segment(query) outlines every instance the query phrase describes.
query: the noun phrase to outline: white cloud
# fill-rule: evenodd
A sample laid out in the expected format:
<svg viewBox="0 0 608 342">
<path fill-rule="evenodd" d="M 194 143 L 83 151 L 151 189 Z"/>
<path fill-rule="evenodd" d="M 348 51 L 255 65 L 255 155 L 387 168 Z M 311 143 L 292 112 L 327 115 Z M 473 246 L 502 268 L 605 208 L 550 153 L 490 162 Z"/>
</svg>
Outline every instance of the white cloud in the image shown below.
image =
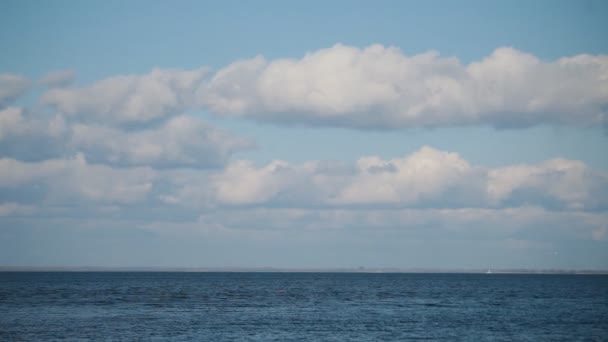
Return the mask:
<svg viewBox="0 0 608 342">
<path fill-rule="evenodd" d="M 253 142 L 247 139 L 240 138 L 226 132 L 207 125 L 194 116 L 182 115 L 175 116 L 160 124 L 134 129 L 128 129 L 93 123 L 66 122 L 64 115 L 32 113 L 18 107 L 9 107 L 0 111 L 0 148 L 6 156 L 28 161 L 37 161 L 53 158 L 63 157 L 77 153 L 83 153 L 89 161 L 106 163 L 113 165 L 168 167 L 221 167 L 234 151 L 253 147 Z"/>
<path fill-rule="evenodd" d="M 129 124 L 146 122 L 166 118 L 192 107 L 193 93 L 206 73 L 206 69 L 202 69 L 187 71 L 172 69 L 154 69 L 149 74 L 116 76 L 101 80 L 89 86 L 80 88 L 52 88 L 42 95 L 42 102 L 52 106 L 61 112 L 72 116 L 77 115 L 85 121 L 100 121 L 106 123 Z"/>
<path fill-rule="evenodd" d="M 17 136 L 26 135 L 47 135 L 57 137 L 66 132 L 66 124 L 62 117 L 58 115 L 39 117 L 26 116 L 26 110 L 20 107 L 8 107 L 0 111 L 0 140 L 6 140 L 11 139 Z"/>
<path fill-rule="evenodd" d="M 450 209 L 457 210 L 515 208 L 529 206 L 557 210 L 591 212 L 608 208 L 608 174 L 594 169 L 577 160 L 554 159 L 535 164 L 489 168 L 471 164 L 457 154 L 426 147 L 400 158 L 385 159 L 375 156 L 362 157 L 353 164 L 313 161 L 297 164 L 277 160 L 261 166 L 245 160 L 232 161 L 217 169 L 196 169 L 188 162 L 199 163 L 210 162 L 199 157 L 212 155 L 187 144 L 197 140 L 198 127 L 184 117 L 176 117 L 166 124 L 179 126 L 175 132 L 170 128 L 128 135 L 105 128 L 83 128 L 78 145 L 89 154 L 79 153 L 75 157 L 26 162 L 10 158 L 0 159 L 0 188 L 9 189 L 2 201 L 15 202 L 16 191 L 33 192 L 51 202 L 82 200 L 111 204 L 156 202 L 175 207 L 194 208 L 224 208 L 239 207 L 308 209 L 312 208 L 377 209 Z M 174 144 L 164 135 L 182 135 Z M 193 134 L 181 131 L 183 124 L 193 129 Z M 119 168 L 95 163 L 100 162 L 118 164 Z M 103 157 L 93 158 L 98 153 Z"/>
<path fill-rule="evenodd" d="M 443 57 L 433 51 L 413 56 L 404 55 L 398 48 L 373 45 L 362 49 L 338 44 L 333 47 L 312 52 L 299 59 L 280 59 L 268 61 L 261 57 L 236 62 L 217 72 L 199 91 L 199 100 L 216 114 L 249 117 L 259 120 L 286 123 L 302 123 L 362 128 L 399 128 L 419 126 L 442 126 L 476 124 L 488 124 L 496 126 L 524 126 L 540 124 L 605 125 L 608 120 L 608 56 L 581 55 L 550 61 L 543 61 L 534 56 L 508 47 L 498 48 L 490 56 L 466 65 L 451 57 Z"/>
<path fill-rule="evenodd" d="M 277 195 L 283 186 L 285 181 L 281 169 L 288 166 L 287 162 L 275 161 L 259 169 L 256 168 L 252 163 L 245 161 L 236 161 L 227 166 L 226 170 L 214 178 L 217 185 L 217 196 L 219 201 L 227 203 L 239 204 L 250 203 L 262 203 Z"/>
<path fill-rule="evenodd" d="M 267 60 L 260 56 L 250 59 L 237 61 L 209 76 L 206 68 L 194 70 L 154 69 L 149 74 L 113 76 L 85 87 L 51 88 L 42 95 L 42 102 L 69 116 L 78 116 L 81 120 L 102 122 L 106 124 L 139 124 L 169 117 L 191 109 L 203 108 L 218 115 L 245 117 L 268 122 L 324 125 L 365 129 L 393 129 L 424 126 L 428 127 L 484 124 L 500 127 L 522 127 L 540 124 L 575 125 L 590 126 L 607 125 L 608 119 L 608 55 L 578 55 L 545 62 L 533 55 L 507 47 L 498 48 L 485 58 L 464 65 L 456 57 L 444 57 L 434 51 L 411 56 L 403 54 L 398 48 L 375 45 L 359 48 L 338 44 L 332 47 L 311 52 L 299 59 L 285 59 Z M 44 79 L 55 85 L 55 80 L 69 79 L 69 71 L 48 74 Z"/>
<path fill-rule="evenodd" d="M 357 174 L 345 188 L 341 190 L 333 202 L 340 204 L 379 203 L 392 203 L 406 205 L 414 204 L 443 195 L 449 190 L 456 188 L 461 188 L 463 192 L 477 193 L 479 186 L 478 181 L 483 181 L 483 177 L 474 177 L 478 174 L 483 175 L 456 154 L 437 150 L 429 147 L 424 147 L 407 157 L 384 160 L 378 157 L 364 157 L 357 161 Z M 456 198 L 462 203 L 464 198 Z"/>
<path fill-rule="evenodd" d="M 587 166 L 579 161 L 559 159 L 553 159 L 534 165 L 515 165 L 489 171 L 488 194 L 493 201 L 501 201 L 513 196 L 515 191 L 522 190 L 529 193 L 540 192 L 546 196 L 550 196 L 563 202 L 573 209 L 580 209 L 585 207 L 585 202 L 589 201 L 591 188 L 598 185 L 593 183 L 594 178 Z M 601 182 L 607 182 L 605 178 Z"/>
<path fill-rule="evenodd" d="M 170 119 L 158 127 L 149 129 L 132 131 L 125 131 L 106 126 L 96 125 L 76 124 L 71 127 L 71 137 L 69 143 L 73 149 L 85 152 L 90 159 L 102 162 L 121 165 L 147 165 L 157 167 L 174 167 L 178 166 L 195 167 L 218 167 L 224 164 L 233 151 L 252 147 L 252 142 L 244 139 L 238 138 L 226 132 L 210 127 L 192 116 L 180 115 Z"/>
<path fill-rule="evenodd" d="M 22 130 L 21 126 L 22 124 L 22 109 L 18 107 L 10 107 L 0 111 L 0 139 L 2 139 L 9 135 L 13 134 L 13 132 Z"/>
<path fill-rule="evenodd" d="M 327 200 L 342 185 L 348 180 L 350 169 L 337 164 L 312 161 L 298 165 L 291 165 L 284 161 L 277 160 L 258 168 L 251 161 L 238 160 L 228 164 L 225 169 L 210 176 L 210 183 L 214 192 L 216 200 L 220 203 L 232 205 L 249 205 L 273 203 L 277 205 L 294 206 L 305 206 L 326 205 Z"/>
<path fill-rule="evenodd" d="M 11 189 L 25 189 L 29 186 L 42 186 L 46 187 L 45 201 L 52 202 L 74 201 L 76 203 L 82 200 L 97 202 L 124 203 L 132 203 L 144 200 L 152 188 L 155 175 L 154 169 L 146 168 L 115 169 L 104 165 L 93 165 L 88 163 L 82 155 L 78 155 L 71 159 L 56 159 L 33 163 L 28 163 L 8 158 L 0 158 L 0 188 Z M 11 200 L 6 198 L 2 200 Z"/>
<path fill-rule="evenodd" d="M 19 107 L 8 107 L 0 111 L 0 151 L 2 151 L 4 157 L 14 157 L 23 160 L 42 160 L 54 157 L 61 156 L 66 153 L 65 146 L 66 135 L 68 131 L 68 127 L 63 117 L 57 114 L 51 115 L 36 116 L 24 109 Z"/>
<path fill-rule="evenodd" d="M 292 165 L 284 161 L 275 161 L 259 167 L 248 161 L 234 161 L 228 164 L 225 169 L 213 172 L 201 178 L 193 178 L 177 183 L 173 193 L 164 198 L 174 203 L 217 203 L 227 205 L 237 205 L 307 207 L 333 207 L 444 208 L 489 208 L 516 207 L 527 205 L 574 210 L 595 210 L 608 207 L 608 198 L 605 194 L 608 187 L 608 175 L 591 169 L 580 161 L 556 159 L 530 165 L 517 165 L 492 169 L 472 165 L 457 154 L 424 147 L 409 156 L 387 160 L 374 156 L 360 158 L 354 165 L 309 162 L 298 165 Z M 194 188 L 206 193 L 203 198 L 192 193 Z M 203 191 L 196 183 L 205 183 Z"/>
<path fill-rule="evenodd" d="M 71 84 L 74 80 L 75 74 L 73 70 L 61 70 L 59 71 L 49 72 L 40 79 L 38 83 L 42 85 L 46 86 L 50 88 L 61 87 L 65 87 Z"/>
<path fill-rule="evenodd" d="M 518 165 L 492 169 L 472 165 L 457 154 L 425 147 L 402 158 L 384 159 L 374 156 L 361 158 L 351 165 L 313 161 L 295 165 L 282 161 L 274 161 L 262 167 L 248 161 L 233 161 L 221 170 L 183 168 L 158 170 L 147 167 L 113 167 L 90 163 L 81 153 L 69 159 L 55 159 L 38 162 L 24 162 L 9 158 L 0 158 L 0 215 L 6 217 L 85 217 L 113 217 L 119 219 L 136 219 L 144 227 L 151 227 L 156 231 L 183 227 L 192 233 L 219 236 L 242 236 L 242 231 L 251 231 L 245 235 L 258 239 L 272 239 L 296 232 L 324 235 L 348 231 L 367 237 L 401 234 L 416 238 L 441 239 L 451 236 L 472 240 L 489 238 L 500 240 L 505 247 L 532 249 L 542 246 L 543 241 L 571 239 L 605 239 L 608 216 L 595 208 L 606 208 L 608 180 L 605 174 L 590 169 L 580 162 L 560 159 L 529 165 Z M 185 219 L 194 215 L 200 216 L 197 224 Z M 158 220 L 172 222 L 168 225 L 150 223 Z M 557 202 L 564 210 L 554 210 Z M 23 194 L 34 193 L 33 199 Z"/>
<path fill-rule="evenodd" d="M 25 78 L 19 75 L 13 74 L 5 73 L 0 75 L 0 106 L 4 105 L 14 100 L 25 92 L 30 87 L 30 82 Z"/>
</svg>

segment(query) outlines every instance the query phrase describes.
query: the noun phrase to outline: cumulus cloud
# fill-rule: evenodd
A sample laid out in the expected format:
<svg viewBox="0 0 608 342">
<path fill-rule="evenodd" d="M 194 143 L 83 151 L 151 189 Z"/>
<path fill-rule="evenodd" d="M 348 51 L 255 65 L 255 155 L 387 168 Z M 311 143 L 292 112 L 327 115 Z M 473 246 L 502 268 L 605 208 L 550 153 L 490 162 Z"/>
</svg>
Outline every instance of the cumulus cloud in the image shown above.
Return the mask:
<svg viewBox="0 0 608 342">
<path fill-rule="evenodd" d="M 458 193 L 453 193 L 451 199 L 463 205 L 471 203 L 466 198 L 467 192 L 476 195 L 479 190 L 479 180 L 483 181 L 483 171 L 475 168 L 457 154 L 441 151 L 428 147 L 424 147 L 409 156 L 387 160 L 377 157 L 363 157 L 357 161 L 357 175 L 337 195 L 331 202 L 342 204 L 388 203 L 408 205 L 445 197 L 451 191 L 459 190 Z"/>
<path fill-rule="evenodd" d="M 247 161 L 236 161 L 227 166 L 226 171 L 215 177 L 217 188 L 217 196 L 220 201 L 237 204 L 246 203 L 265 202 L 269 199 L 277 194 L 289 179 L 283 176 L 288 168 L 287 162 L 275 161 L 259 169 Z"/>
<path fill-rule="evenodd" d="M 311 52 L 299 59 L 283 59 L 267 60 L 261 56 L 235 62 L 211 74 L 206 67 L 194 70 L 156 69 L 147 74 L 113 76 L 84 87 L 51 88 L 42 95 L 42 102 L 67 115 L 76 116 L 81 120 L 117 124 L 139 124 L 169 117 L 191 109 L 205 109 L 220 116 L 234 116 L 269 122 L 335 126 L 363 129 L 390 129 L 484 124 L 499 127 L 524 127 L 541 124 L 592 126 L 606 125 L 608 121 L 608 55 L 578 55 L 547 61 L 530 54 L 508 47 L 500 47 L 484 58 L 465 64 L 454 57 L 445 57 L 434 51 L 408 56 L 395 47 L 376 45 L 360 48 L 338 44 L 329 48 Z M 70 78 L 69 71 L 48 74 L 43 80 L 46 84 L 58 84 Z"/>
<path fill-rule="evenodd" d="M 155 175 L 154 169 L 139 167 L 141 168 L 117 169 L 102 165 L 89 164 L 81 154 L 69 159 L 54 159 L 30 163 L 8 158 L 0 158 L 0 186 L 4 191 L 14 189 L 24 191 L 31 187 L 45 187 L 44 200 L 48 202 L 73 202 L 77 203 L 82 200 L 95 202 L 124 204 L 133 203 L 145 199 L 152 188 Z"/>
<path fill-rule="evenodd" d="M 176 184 L 175 192 L 166 198 L 175 203 L 191 202 L 204 203 L 213 202 L 226 205 L 310 207 L 409 208 L 497 208 L 533 205 L 547 208 L 573 210 L 594 210 L 606 208 L 608 204 L 608 175 L 590 168 L 580 161 L 559 159 L 554 159 L 531 165 L 517 165 L 498 168 L 490 168 L 472 165 L 455 153 L 442 151 L 429 147 L 425 147 L 403 158 L 383 159 L 376 156 L 362 157 L 353 165 L 333 163 L 311 162 L 295 165 L 282 161 L 275 161 L 259 167 L 248 161 L 233 161 L 222 170 L 213 172 L 201 179 Z M 197 200 L 191 190 L 195 183 L 205 183 L 205 198 Z"/>
<path fill-rule="evenodd" d="M 13 138 L 22 135 L 44 135 L 59 136 L 66 130 L 65 123 L 62 117 L 58 115 L 46 115 L 38 117 L 29 113 L 23 107 L 8 107 L 0 111 L 0 140 Z"/>
<path fill-rule="evenodd" d="M 46 86 L 50 88 L 61 87 L 65 87 L 71 84 L 74 80 L 75 74 L 73 70 L 61 70 L 59 71 L 49 72 L 40 79 L 38 83 L 42 85 Z"/>
<path fill-rule="evenodd" d="M 539 247 L 538 234 L 561 234 L 561 237 L 605 240 L 608 218 L 603 211 L 608 206 L 608 176 L 603 172 L 594 170 L 579 161 L 556 159 L 535 164 L 488 168 L 471 164 L 457 154 L 423 146 L 417 151 L 399 158 L 385 159 L 375 156 L 363 157 L 352 163 L 311 161 L 297 164 L 277 160 L 261 166 L 249 161 L 234 160 L 221 169 L 118 167 L 92 163 L 81 153 L 72 157 L 33 162 L 26 162 L 8 158 L 0 158 L 0 217 L 63 217 L 76 215 L 69 208 L 84 208 L 80 214 L 92 218 L 111 216 L 118 219 L 135 219 L 146 226 L 154 220 L 172 222 L 170 226 L 155 224 L 150 226 L 178 228 L 183 223 L 191 233 L 199 230 L 203 234 L 239 234 L 246 230 L 257 238 L 267 238 L 295 231 L 323 232 L 351 230 L 357 234 L 394 234 L 399 231 L 418 236 L 443 238 L 450 235 L 475 239 L 491 235 L 510 248 Z M 197 215 L 199 219 L 196 224 L 191 222 Z"/>
<path fill-rule="evenodd" d="M 491 170 L 488 174 L 489 179 L 487 187 L 489 197 L 492 202 L 503 202 L 507 201 L 539 199 L 559 201 L 571 209 L 580 209 L 585 208 L 589 209 L 606 204 L 596 202 L 606 200 L 606 193 L 608 182 L 606 175 L 592 170 L 580 161 L 559 159 L 553 159 L 534 165 L 517 165 Z"/>
<path fill-rule="evenodd" d="M 247 139 L 237 137 L 229 133 L 210 126 L 193 116 L 183 115 L 174 116 L 159 124 L 135 129 L 128 129 L 96 123 L 83 123 L 67 121 L 62 114 L 31 112 L 19 107 L 9 107 L 0 111 L 0 149 L 5 157 L 11 157 L 27 161 L 39 161 L 51 158 L 59 158 L 82 152 L 89 161 L 124 166 L 183 167 L 221 167 L 233 152 L 253 147 L 253 142 Z"/>
<path fill-rule="evenodd" d="M 67 136 L 69 128 L 63 117 L 57 114 L 36 115 L 21 107 L 9 107 L 0 111 L 0 150 L 4 157 L 12 157 L 27 161 L 37 161 L 60 156 L 70 152 L 66 148 Z"/>
<path fill-rule="evenodd" d="M 271 203 L 278 205 L 299 206 L 323 205 L 326 198 L 347 179 L 349 170 L 336 164 L 317 162 L 310 162 L 299 165 L 291 165 L 284 161 L 277 160 L 258 168 L 251 161 L 238 160 L 228 164 L 225 169 L 210 176 L 210 183 L 214 192 L 216 200 L 221 203 L 233 205 L 245 205 Z"/>
<path fill-rule="evenodd" d="M 226 132 L 211 127 L 191 116 L 182 115 L 173 117 L 158 127 L 149 129 L 132 131 L 125 131 L 106 126 L 96 125 L 75 124 L 71 128 L 71 135 L 69 143 L 73 148 L 86 153 L 91 160 L 117 165 L 146 165 L 154 167 L 219 167 L 223 165 L 234 151 L 252 147 L 252 142 L 245 139 L 238 138 Z"/>
<path fill-rule="evenodd" d="M 56 88 L 50 89 L 42 95 L 42 102 L 55 108 L 62 113 L 72 116 L 77 116 L 83 120 L 120 124 L 137 124 L 162 119 L 179 113 L 192 107 L 193 94 L 206 72 L 206 68 L 187 71 L 173 69 L 154 69 L 150 73 L 142 75 L 130 75 L 116 76 L 101 80 L 89 86 L 72 88 Z"/>
<path fill-rule="evenodd" d="M 493 168 L 471 164 L 456 153 L 443 151 L 425 146 L 411 154 L 399 158 L 385 159 L 375 156 L 362 157 L 353 163 L 313 161 L 295 164 L 277 160 L 261 166 L 247 160 L 234 160 L 219 168 L 191 168 L 213 162 L 211 157 L 222 158 L 215 146 L 212 153 L 205 151 L 205 147 L 190 147 L 187 142 L 197 139 L 198 128 L 185 118 L 177 117 L 167 125 L 185 125 L 195 129 L 193 134 L 181 133 L 183 140 L 176 140 L 174 147 L 165 134 L 181 134 L 169 128 L 129 135 L 103 128 L 80 127 L 80 136 L 75 139 L 83 152 L 76 153 L 77 157 L 53 159 L 36 162 L 25 162 L 10 158 L 0 159 L 0 187 L 15 188 L 41 184 L 58 190 L 67 189 L 88 199 L 115 199 L 123 201 L 138 201 L 139 196 L 153 191 L 156 199 L 165 204 L 200 208 L 245 206 L 256 207 L 323 208 L 424 208 L 449 209 L 476 208 L 511 208 L 531 205 L 556 210 L 596 211 L 608 208 L 608 175 L 577 160 L 553 159 L 534 164 L 524 164 Z M 123 185 L 120 179 L 129 179 Z M 129 197 L 129 193 L 140 194 Z M 98 162 L 114 164 L 109 166 Z"/>
<path fill-rule="evenodd" d="M 348 127 L 393 129 L 420 126 L 441 126 L 487 124 L 499 127 L 529 126 L 539 124 L 589 125 L 605 125 L 608 120 L 608 56 L 579 55 L 546 62 L 530 54 L 507 47 L 499 48 L 483 59 L 465 65 L 453 57 L 444 57 L 433 51 L 409 57 L 396 48 L 373 45 L 362 49 L 339 44 L 332 47 L 312 52 L 299 59 L 280 59 L 268 61 L 261 57 L 236 62 L 219 71 L 198 90 L 199 101 L 213 112 L 222 115 L 247 117 L 263 121 Z"/>
<path fill-rule="evenodd" d="M 0 106 L 5 105 L 14 100 L 27 91 L 30 85 L 30 83 L 27 79 L 22 76 L 14 74 L 5 73 L 0 75 Z"/>
</svg>

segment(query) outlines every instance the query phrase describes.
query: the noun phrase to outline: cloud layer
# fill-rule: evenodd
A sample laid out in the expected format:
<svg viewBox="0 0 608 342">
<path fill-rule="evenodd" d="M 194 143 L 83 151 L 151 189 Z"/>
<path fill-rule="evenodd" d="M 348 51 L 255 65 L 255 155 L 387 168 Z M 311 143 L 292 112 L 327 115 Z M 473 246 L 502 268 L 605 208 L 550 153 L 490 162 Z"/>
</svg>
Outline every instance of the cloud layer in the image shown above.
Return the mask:
<svg viewBox="0 0 608 342">
<path fill-rule="evenodd" d="M 182 236 L 281 243 L 286 241 L 317 244 L 349 236 L 354 245 L 376 240 L 385 245 L 392 239 L 409 243 L 416 241 L 438 244 L 443 240 L 453 244 L 457 241 L 485 241 L 505 250 L 550 250 L 554 244 L 566 241 L 605 241 L 608 237 L 608 175 L 574 160 L 554 159 L 535 164 L 525 164 L 494 168 L 473 165 L 455 153 L 424 147 L 400 158 L 385 159 L 375 156 L 362 157 L 353 163 L 311 161 L 299 164 L 277 161 L 260 166 L 245 160 L 235 160 L 218 169 L 119 167 L 90 163 L 82 153 L 70 158 L 25 162 L 9 158 L 0 158 L 0 215 L 8 227 L 17 224 L 38 228 L 43 222 L 60 227 L 65 224 L 83 227 L 114 227 L 118 225 L 169 237 Z"/>
<path fill-rule="evenodd" d="M 464 64 L 454 57 L 445 57 L 435 51 L 409 56 L 394 47 L 376 45 L 360 48 L 338 44 L 328 48 L 310 52 L 300 59 L 283 59 L 267 60 L 261 56 L 235 62 L 213 73 L 204 67 L 195 70 L 155 69 L 148 74 L 114 76 L 83 87 L 51 88 L 42 95 L 41 101 L 62 113 L 85 121 L 135 125 L 166 118 L 191 109 L 203 109 L 220 116 L 242 117 L 264 122 L 344 127 L 362 129 L 399 129 L 413 127 L 434 127 L 472 125 L 487 125 L 504 128 L 526 127 L 540 124 L 590 126 L 605 126 L 608 121 L 608 55 L 576 55 L 546 62 L 531 54 L 508 47 L 499 47 L 483 59 Z M 3 75 L 0 84 L 0 101 L 7 101 L 23 91 L 25 81 L 14 75 Z M 47 83 L 71 78 L 68 71 L 46 75 Z"/>
<path fill-rule="evenodd" d="M 251 148 L 254 143 L 248 139 L 242 138 L 210 126 L 194 116 L 188 115 L 176 115 L 152 125 L 130 129 L 119 126 L 90 122 L 81 122 L 57 113 L 42 113 L 29 111 L 19 107 L 9 107 L 0 111 L 0 148 L 5 156 L 27 161 L 38 161 L 52 158 L 69 157 L 81 152 L 89 161 L 117 166 L 188 167 L 202 168 L 211 167 L 221 167 L 234 151 Z"/>
<path fill-rule="evenodd" d="M 500 127 L 513 127 L 543 124 L 578 125 L 605 125 L 608 119 L 608 56 L 581 55 L 566 57 L 553 61 L 544 61 L 530 54 L 506 47 L 499 48 L 483 59 L 465 65 L 453 57 L 444 57 L 434 51 L 412 56 L 405 55 L 398 48 L 373 45 L 362 49 L 338 44 L 332 47 L 308 53 L 302 59 L 280 59 L 268 61 L 261 57 L 236 62 L 217 72 L 199 91 L 199 98 L 206 107 L 217 114 L 247 117 L 262 121 L 362 128 L 378 128 L 392 129 L 422 126 L 428 127 L 484 124 Z"/>
<path fill-rule="evenodd" d="M 532 165 L 525 164 L 493 168 L 472 165 L 457 154 L 428 147 L 423 148 L 405 157 L 386 160 L 376 156 L 361 157 L 354 165 L 315 162 L 293 165 L 283 161 L 275 161 L 265 166 L 255 167 L 252 163 L 244 161 L 232 161 L 222 172 L 211 174 L 209 184 L 217 202 L 229 205 L 286 205 L 294 207 L 312 207 L 317 206 L 371 208 L 501 208 L 531 205 L 552 209 L 571 210 L 591 210 L 606 209 L 608 205 L 608 175 L 591 169 L 583 163 L 575 160 L 555 159 Z"/>
<path fill-rule="evenodd" d="M 192 107 L 193 93 L 206 73 L 206 69 L 187 71 L 172 69 L 155 69 L 144 75 L 128 75 L 111 77 L 97 82 L 89 86 L 77 88 L 52 88 L 42 95 L 42 102 L 53 107 L 60 112 L 72 116 L 79 116 L 82 120 L 122 124 L 134 124 L 166 118 L 173 114 L 177 114 Z"/>
<path fill-rule="evenodd" d="M 49 73 L 34 84 L 44 87 L 37 103 L 25 104 L 19 99 L 34 83 L 19 75 L 0 74 L 0 216 L 7 232 L 22 226 L 36 230 L 48 223 L 61 230 L 65 221 L 77 227 L 135 227 L 146 233 L 200 235 L 206 239 L 241 238 L 259 241 L 285 241 L 292 237 L 321 244 L 355 234 L 350 247 L 387 236 L 383 243 L 421 239 L 428 241 L 489 239 L 509 249 L 544 250 L 555 240 L 607 241 L 608 237 L 608 174 L 578 160 L 555 158 L 532 164 L 516 164 L 493 168 L 474 164 L 455 152 L 425 146 L 405 155 L 388 158 L 370 155 L 348 162 L 310 160 L 299 164 L 279 159 L 261 165 L 251 160 L 235 159 L 233 153 L 254 147 L 254 141 L 206 124 L 195 111 L 206 111 L 218 117 L 235 117 L 279 124 L 297 124 L 374 130 L 473 125 L 516 128 L 537 125 L 606 126 L 608 118 L 608 56 L 581 55 L 546 61 L 508 47 L 499 48 L 486 57 L 467 64 L 433 51 L 409 57 L 396 48 L 377 45 L 360 48 L 339 45 L 308 53 L 303 58 L 267 60 L 262 57 L 237 61 L 213 73 L 204 67 L 195 70 L 155 69 L 146 74 L 113 76 L 87 85 L 72 84 L 74 73 L 68 70 Z"/>
<path fill-rule="evenodd" d="M 457 154 L 424 146 L 417 151 L 401 158 L 385 159 L 375 156 L 362 157 L 353 164 L 312 161 L 300 164 L 277 161 L 261 166 L 245 160 L 235 160 L 218 169 L 198 169 L 138 167 L 116 167 L 90 162 L 82 152 L 71 158 L 53 159 L 37 162 L 24 162 L 10 158 L 0 159 L 0 187 L 18 189 L 34 186 L 52 189 L 88 200 L 114 198 L 129 202 L 138 199 L 201 209 L 215 207 L 244 207 L 331 208 L 371 209 L 418 208 L 444 209 L 486 208 L 490 209 L 529 206 L 542 207 L 548 210 L 595 211 L 608 209 L 608 174 L 595 170 L 576 160 L 554 159 L 535 164 L 525 164 L 494 168 L 472 165 Z M 52 192 L 46 201 L 59 195 Z"/>
</svg>

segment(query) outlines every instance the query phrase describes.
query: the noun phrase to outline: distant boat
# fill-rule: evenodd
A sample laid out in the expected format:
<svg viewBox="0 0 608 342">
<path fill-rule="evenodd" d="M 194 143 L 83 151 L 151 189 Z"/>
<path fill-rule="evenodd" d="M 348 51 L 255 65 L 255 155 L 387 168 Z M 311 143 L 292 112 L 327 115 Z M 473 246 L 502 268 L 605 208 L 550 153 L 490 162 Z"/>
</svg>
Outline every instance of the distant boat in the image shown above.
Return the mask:
<svg viewBox="0 0 608 342">
<path fill-rule="evenodd" d="M 488 274 L 492 274 L 493 272 L 492 273 L 491 269 L 489 269 L 484 273 Z"/>
</svg>

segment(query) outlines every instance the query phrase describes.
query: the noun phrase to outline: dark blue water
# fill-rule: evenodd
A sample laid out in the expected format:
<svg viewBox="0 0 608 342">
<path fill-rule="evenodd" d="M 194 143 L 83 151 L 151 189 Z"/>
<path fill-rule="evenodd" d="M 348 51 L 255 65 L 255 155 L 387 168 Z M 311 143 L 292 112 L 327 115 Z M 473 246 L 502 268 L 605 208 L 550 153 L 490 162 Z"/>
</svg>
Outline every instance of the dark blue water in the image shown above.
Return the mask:
<svg viewBox="0 0 608 342">
<path fill-rule="evenodd" d="M 406 274 L 277 273 L 0 273 L 0 340 L 145 340 L 250 341 L 364 341 L 443 340 L 596 341 L 608 340 L 608 276 L 593 275 Z"/>
</svg>

